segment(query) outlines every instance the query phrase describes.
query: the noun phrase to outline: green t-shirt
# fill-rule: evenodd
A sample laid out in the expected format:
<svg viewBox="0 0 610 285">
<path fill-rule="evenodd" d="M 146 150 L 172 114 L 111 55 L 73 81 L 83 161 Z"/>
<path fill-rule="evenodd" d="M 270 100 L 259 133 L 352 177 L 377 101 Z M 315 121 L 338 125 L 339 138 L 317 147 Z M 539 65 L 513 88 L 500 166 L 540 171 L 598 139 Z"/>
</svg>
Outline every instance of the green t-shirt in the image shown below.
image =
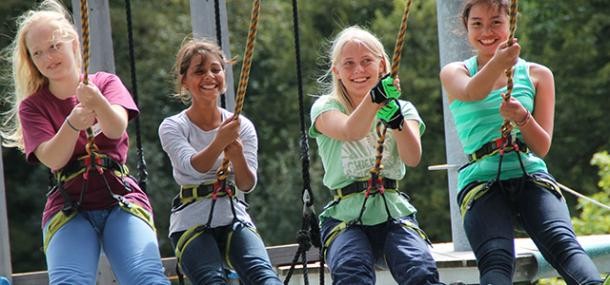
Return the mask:
<svg viewBox="0 0 610 285">
<path fill-rule="evenodd" d="M 474 153 L 485 144 L 501 137 L 500 129 L 504 120 L 498 111 L 503 99 L 501 94 L 507 91 L 505 86 L 501 88 L 491 91 L 489 95 L 480 101 L 465 101 L 455 100 L 448 106 L 455 120 L 457 134 L 466 154 Z M 473 181 L 485 182 L 496 178 L 500 156 L 496 154 L 479 160 L 464 168 L 458 173 L 458 192 Z M 533 112 L 536 91 L 529 74 L 529 64 L 520 58 L 514 68 L 512 97 L 518 100 L 528 111 Z M 504 155 L 500 179 L 503 180 L 522 176 L 523 172 L 515 152 L 509 152 Z M 520 154 L 527 173 L 547 172 L 546 165 L 542 159 L 530 152 Z M 463 62 L 472 77 L 478 72 L 477 56 Z M 522 136 L 519 127 L 514 127 L 512 135 L 522 140 Z"/>
<path fill-rule="evenodd" d="M 342 141 L 330 138 L 319 132 L 315 127 L 316 118 L 322 113 L 333 110 L 337 110 L 343 113 L 347 113 L 344 107 L 335 99 L 328 95 L 319 97 L 312 106 L 311 113 L 312 126 L 309 131 L 310 136 L 316 139 L 318 147 L 318 153 L 321 158 L 325 172 L 322 183 L 334 193 L 335 189 L 342 188 L 356 181 L 366 180 L 370 178 L 370 169 L 374 166 L 376 151 L 377 137 L 374 124 L 372 124 L 370 133 L 362 139 L 355 141 Z M 360 212 L 365 195 L 361 192 L 342 198 L 340 203 L 331 203 L 320 215 L 321 220 L 330 217 L 342 221 L 350 221 L 356 219 Z M 399 181 L 405 176 L 406 168 L 399 156 L 396 143 L 392 135 L 388 133 L 384 145 L 381 176 Z M 368 199 L 362 221 L 364 225 L 374 225 L 384 222 L 388 219 L 383 199 L 380 195 L 371 195 Z M 395 191 L 387 191 L 385 195 L 391 215 L 395 218 L 406 216 L 417 211 L 403 195 Z M 424 132 L 425 126 L 413 104 L 401 100 L 400 102 L 405 120 L 414 120 L 420 123 L 420 135 Z"/>
</svg>

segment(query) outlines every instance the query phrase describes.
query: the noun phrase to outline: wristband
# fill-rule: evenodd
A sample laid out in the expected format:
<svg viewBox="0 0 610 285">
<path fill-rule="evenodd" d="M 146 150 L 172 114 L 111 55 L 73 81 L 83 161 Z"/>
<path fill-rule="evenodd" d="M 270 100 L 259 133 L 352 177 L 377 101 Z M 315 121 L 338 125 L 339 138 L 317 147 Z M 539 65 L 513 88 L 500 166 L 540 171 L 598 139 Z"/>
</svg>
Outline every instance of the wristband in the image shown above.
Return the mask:
<svg viewBox="0 0 610 285">
<path fill-rule="evenodd" d="M 521 121 L 517 122 L 514 123 L 519 127 L 522 127 L 528 123 L 530 119 L 531 115 L 531 114 L 528 110 L 525 116 Z"/>
<path fill-rule="evenodd" d="M 66 120 L 65 120 L 68 126 L 72 129 L 77 132 L 80 132 L 79 128 L 78 130 L 74 125 L 73 126 L 67 117 Z"/>
</svg>

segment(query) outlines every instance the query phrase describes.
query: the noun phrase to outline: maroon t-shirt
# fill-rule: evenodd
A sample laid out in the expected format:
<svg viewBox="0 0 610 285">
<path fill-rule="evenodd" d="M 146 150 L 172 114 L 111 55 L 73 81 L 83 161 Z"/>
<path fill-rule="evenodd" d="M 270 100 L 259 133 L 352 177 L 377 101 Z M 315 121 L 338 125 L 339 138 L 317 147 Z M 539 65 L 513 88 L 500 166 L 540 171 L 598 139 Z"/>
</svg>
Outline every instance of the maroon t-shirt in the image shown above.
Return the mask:
<svg viewBox="0 0 610 285">
<path fill-rule="evenodd" d="M 44 86 L 35 93 L 22 101 L 19 107 L 19 116 L 22 126 L 26 159 L 30 162 L 35 163 L 39 161 L 34 152 L 40 144 L 49 140 L 56 134 L 74 107 L 78 102 L 76 96 L 63 100 L 56 97 L 49 91 L 48 86 Z M 108 209 L 118 202 L 112 198 L 101 176 L 94 171 L 89 173 L 89 178 L 86 182 L 81 175 L 64 184 L 65 191 L 69 194 L 73 201 L 79 201 L 83 184 L 87 182 L 87 189 L 84 195 L 81 206 L 81 210 L 93 210 Z M 140 113 L 129 92 L 117 76 L 102 71 L 89 76 L 89 82 L 95 84 L 111 105 L 119 105 L 127 109 L 129 121 Z M 111 171 L 105 171 L 104 174 L 113 193 L 123 195 L 128 201 L 133 202 L 143 207 L 152 214 L 152 210 L 147 196 L 139 187 L 132 177 L 125 178 L 132 191 L 127 190 L 120 179 L 112 175 Z M 110 139 L 100 132 L 95 138 L 94 142 L 99 148 L 99 152 L 105 154 L 121 164 L 126 163 L 129 141 L 127 131 L 118 139 Z M 49 219 L 63 207 L 64 200 L 58 190 L 48 196 L 42 219 L 43 227 Z M 85 146 L 87 142 L 86 132 L 82 131 L 76 144 L 71 160 L 74 160 L 86 154 Z"/>
</svg>

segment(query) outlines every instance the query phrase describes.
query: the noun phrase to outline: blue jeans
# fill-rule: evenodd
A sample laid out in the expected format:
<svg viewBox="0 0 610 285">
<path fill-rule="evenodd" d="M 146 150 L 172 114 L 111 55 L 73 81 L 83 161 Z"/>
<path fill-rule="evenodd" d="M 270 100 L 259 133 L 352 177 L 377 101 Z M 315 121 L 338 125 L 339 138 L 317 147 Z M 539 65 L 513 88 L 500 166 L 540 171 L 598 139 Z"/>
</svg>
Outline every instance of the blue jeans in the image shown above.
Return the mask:
<svg viewBox="0 0 610 285">
<path fill-rule="evenodd" d="M 98 264 L 101 249 L 103 248 L 119 284 L 140 284 L 144 285 L 157 284 L 170 284 L 164 273 L 155 232 L 148 224 L 139 218 L 116 206 L 107 210 L 81 211 L 73 218 L 56 232 L 50 241 L 46 253 L 50 284 L 95 284 Z M 47 225 L 42 234 L 47 235 Z"/>
<path fill-rule="evenodd" d="M 226 284 L 224 262 L 226 257 L 239 276 L 242 283 L 248 285 L 278 285 L 282 284 L 273 269 L 264 244 L 258 234 L 251 229 L 237 221 L 233 226 L 218 227 L 207 230 L 187 244 L 183 251 L 180 266 L 184 273 L 190 280 L 194 284 L 210 285 L 214 284 Z M 178 232 L 170 236 L 174 249 L 183 232 Z"/>
<path fill-rule="evenodd" d="M 601 284 L 600 274 L 591 260 L 577 241 L 572 226 L 568 209 L 564 199 L 555 193 L 539 186 L 528 179 L 518 178 L 502 181 L 502 188 L 498 183 L 494 183 L 489 191 L 474 202 L 464 216 L 464 225 L 466 234 L 477 259 L 478 266 L 480 273 L 480 283 L 497 285 L 512 284 L 515 260 L 514 237 L 514 222 L 518 222 L 529 235 L 545 258 L 560 274 L 565 280 L 567 284 Z"/>
<path fill-rule="evenodd" d="M 361 284 L 366 285 L 375 284 L 375 264 L 378 259 L 385 257 L 385 262 L 395 280 L 401 285 L 417 285 L 440 284 L 435 262 L 429 251 L 426 241 L 415 231 L 404 227 L 399 221 L 392 220 L 381 224 L 372 226 L 353 225 L 347 228 L 334 239 L 327 250 L 325 258 L 330 269 L 333 283 L 339 285 L 345 284 L 354 285 Z M 327 238 L 331 231 L 340 221 L 332 219 L 327 219 L 322 223 L 321 232 L 323 240 Z M 413 215 L 401 218 L 417 225 L 416 218 Z"/>
</svg>

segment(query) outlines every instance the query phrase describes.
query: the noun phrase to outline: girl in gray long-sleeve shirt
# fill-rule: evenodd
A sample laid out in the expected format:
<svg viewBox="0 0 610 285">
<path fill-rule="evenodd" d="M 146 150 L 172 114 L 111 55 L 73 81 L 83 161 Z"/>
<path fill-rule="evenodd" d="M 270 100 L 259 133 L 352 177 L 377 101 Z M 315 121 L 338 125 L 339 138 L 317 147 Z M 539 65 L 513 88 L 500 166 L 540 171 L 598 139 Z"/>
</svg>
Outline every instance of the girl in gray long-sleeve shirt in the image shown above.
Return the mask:
<svg viewBox="0 0 610 285">
<path fill-rule="evenodd" d="M 232 113 L 218 106 L 218 98 L 225 89 L 225 79 L 224 66 L 228 63 L 217 45 L 206 40 L 193 39 L 184 42 L 178 53 L 175 68 L 178 97 L 191 104 L 186 110 L 165 119 L 159 127 L 159 135 L 163 149 L 171 160 L 174 178 L 180 186 L 180 193 L 175 197 L 170 222 L 170 238 L 175 249 L 179 265 L 193 284 L 225 284 L 225 270 L 232 266 L 244 284 L 281 284 L 271 265 L 264 245 L 260 237 L 255 231 L 254 225 L 246 210 L 246 205 L 235 196 L 235 191 L 250 192 L 256 184 L 257 156 L 257 137 L 253 123 L 243 116 L 235 119 Z M 225 158 L 230 162 L 225 181 L 219 180 L 217 173 Z"/>
</svg>

